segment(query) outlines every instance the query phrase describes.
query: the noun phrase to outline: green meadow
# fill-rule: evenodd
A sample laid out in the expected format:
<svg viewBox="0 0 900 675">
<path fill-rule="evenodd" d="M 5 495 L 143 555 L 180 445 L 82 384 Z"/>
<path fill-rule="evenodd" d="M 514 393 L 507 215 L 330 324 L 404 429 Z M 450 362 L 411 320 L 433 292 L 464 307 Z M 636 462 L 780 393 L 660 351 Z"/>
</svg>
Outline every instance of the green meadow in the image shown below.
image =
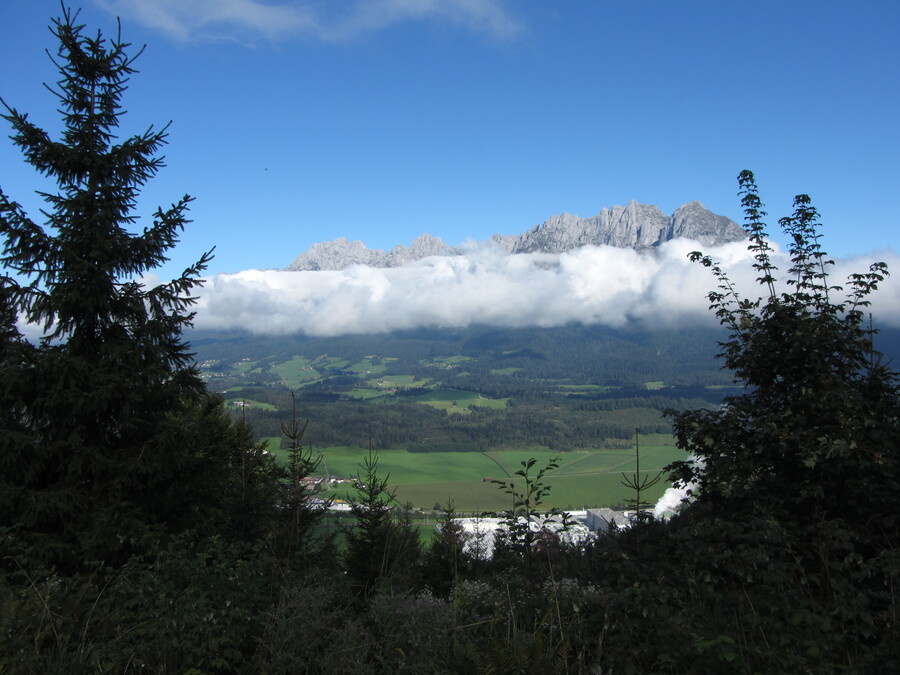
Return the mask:
<svg viewBox="0 0 900 675">
<path fill-rule="evenodd" d="M 490 399 L 471 391 L 438 388 L 415 399 L 417 402 L 433 406 L 433 407 L 451 412 L 466 413 L 473 407 L 486 407 L 496 409 L 506 408 L 508 398 L 496 399 Z"/>
<path fill-rule="evenodd" d="M 345 393 L 348 398 L 367 400 L 379 398 L 382 398 L 388 395 L 386 391 L 377 389 L 367 388 L 357 388 Z"/>
<path fill-rule="evenodd" d="M 392 375 L 368 380 L 368 385 L 384 389 L 392 388 L 398 389 L 425 387 L 432 381 L 428 379 L 417 379 L 411 375 Z"/>
<path fill-rule="evenodd" d="M 582 394 L 605 393 L 621 388 L 616 386 L 587 384 L 559 384 L 554 387 L 562 393 L 573 394 Z"/>
<path fill-rule="evenodd" d="M 241 373 L 246 373 L 254 370 L 259 362 L 258 360 L 243 359 L 243 360 L 237 362 L 232 364 L 231 368 L 236 372 Z"/>
<path fill-rule="evenodd" d="M 378 472 L 387 476 L 399 502 L 426 509 L 452 502 L 457 510 L 466 512 L 499 511 L 510 507 L 510 497 L 489 479 L 522 482 L 515 474 L 530 457 L 538 459 L 533 473 L 557 455 L 545 449 L 511 451 L 410 453 L 404 450 L 383 450 L 378 453 Z M 623 474 L 632 475 L 636 468 L 634 450 L 600 448 L 562 453 L 558 459 L 559 467 L 546 475 L 545 482 L 552 487 L 546 501 L 547 506 L 574 509 L 621 505 L 634 496 L 633 491 L 622 485 Z M 674 445 L 671 438 L 660 434 L 641 439 L 641 475 L 653 476 L 670 462 L 685 457 Z M 344 446 L 323 449 L 320 474 L 346 478 L 357 476 L 367 451 L 361 447 Z M 646 494 L 649 501 L 657 500 L 668 485 L 664 479 Z M 347 484 L 331 494 L 344 500 L 356 492 Z M 270 448 L 282 462 L 286 460 L 286 452 L 277 449 L 278 438 L 272 438 Z"/>
<path fill-rule="evenodd" d="M 317 380 L 321 378 L 321 373 L 313 367 L 310 360 L 300 356 L 295 356 L 290 360 L 270 367 L 270 372 L 279 378 L 285 386 L 294 389 L 299 387 L 306 383 Z"/>
<path fill-rule="evenodd" d="M 431 360 L 422 360 L 421 364 L 425 366 L 434 367 L 452 368 L 457 366 L 461 363 L 475 360 L 473 357 L 461 355 L 449 356 L 437 357 Z"/>
<path fill-rule="evenodd" d="M 387 366 L 381 363 L 375 363 L 372 359 L 376 357 L 367 357 L 362 360 L 352 365 L 347 366 L 345 370 L 362 375 L 367 374 L 380 374 L 386 371 Z"/>
<path fill-rule="evenodd" d="M 277 409 L 275 405 L 244 398 L 226 398 L 225 403 L 230 406 L 234 406 L 238 408 L 245 406 L 248 408 L 257 408 L 257 409 L 273 411 Z"/>
<path fill-rule="evenodd" d="M 310 362 L 314 367 L 329 370 L 341 370 L 347 367 L 350 361 L 338 357 L 330 356 L 327 354 L 321 354 Z"/>
</svg>

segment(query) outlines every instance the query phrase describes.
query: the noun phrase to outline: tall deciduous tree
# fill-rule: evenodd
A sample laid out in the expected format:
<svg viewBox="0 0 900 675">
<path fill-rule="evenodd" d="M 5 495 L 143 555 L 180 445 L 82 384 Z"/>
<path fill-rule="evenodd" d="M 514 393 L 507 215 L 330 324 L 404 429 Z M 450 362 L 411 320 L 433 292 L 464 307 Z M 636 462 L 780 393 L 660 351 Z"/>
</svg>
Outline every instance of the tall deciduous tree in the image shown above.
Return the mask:
<svg viewBox="0 0 900 675">
<path fill-rule="evenodd" d="M 881 363 L 865 307 L 888 271 L 882 262 L 851 276 L 843 289 L 834 282 L 829 259 L 820 246 L 818 216 L 807 195 L 795 196 L 793 213 L 778 222 L 788 239 L 788 263 L 780 263 L 766 237 L 765 215 L 753 174 L 745 170 L 739 177 L 753 264 L 762 298 L 744 296 L 717 262 L 697 251 L 690 256 L 713 272 L 719 287 L 708 296 L 727 333 L 719 355 L 745 389 L 718 408 L 674 414 L 678 445 L 698 459 L 672 465 L 676 477 L 693 491 L 694 501 L 669 523 L 627 530 L 616 540 L 603 573 L 619 592 L 619 605 L 607 610 L 618 622 L 604 641 L 606 653 L 624 652 L 635 670 L 785 672 L 875 672 L 900 669 L 897 623 L 900 526 L 900 397 L 896 374 Z M 638 646 L 647 620 L 654 626 L 654 640 L 643 654 Z"/>
<path fill-rule="evenodd" d="M 0 468 L 0 526 L 12 527 L 32 552 L 43 552 L 50 561 L 72 565 L 72 557 L 108 560 L 152 545 L 156 533 L 198 523 L 219 490 L 232 446 L 248 442 L 246 434 L 236 433 L 221 401 L 208 395 L 181 333 L 192 320 L 190 293 L 211 255 L 207 254 L 170 283 L 147 288 L 139 277 L 162 263 L 187 222 L 188 195 L 154 213 L 150 224 L 142 228 L 134 212 L 141 187 L 164 165 L 158 151 L 166 141 L 166 129 L 153 129 L 120 142 L 115 134 L 122 114 L 121 101 L 135 61 L 122 37 L 88 36 L 75 13 L 65 8 L 51 28 L 60 45 L 54 60 L 61 79 L 50 88 L 57 98 L 64 126 L 58 141 L 0 98 L 13 131 L 12 139 L 35 170 L 56 182 L 58 191 L 37 193 L 48 203 L 43 226 L 31 219 L 20 205 L 0 191 L 0 235 L 3 239 L 4 301 L 26 320 L 43 328 L 45 335 L 38 345 L 24 345 L 8 330 L 3 366 Z"/>
<path fill-rule="evenodd" d="M 739 396 L 728 398 L 720 410 L 684 412 L 674 418 L 679 445 L 703 460 L 674 466 L 681 481 L 698 487 L 698 501 L 721 513 L 767 513 L 784 522 L 822 522 L 838 519 L 879 532 L 898 532 L 896 509 L 885 509 L 888 504 L 900 507 L 900 447 L 897 442 L 900 411 L 896 374 L 884 366 L 873 344 L 874 333 L 864 312 L 870 295 L 889 272 L 884 262 L 873 263 L 867 271 L 851 275 L 846 289 L 834 284 L 828 270 L 833 263 L 819 245 L 818 213 L 806 194 L 795 197 L 793 214 L 778 221 L 789 240 L 790 267 L 777 287 L 779 273 L 766 238 L 763 207 L 752 172 L 744 171 L 739 177 L 754 267 L 765 296 L 757 300 L 743 299 L 719 265 L 698 252 L 691 257 L 712 270 L 719 282 L 719 289 L 709 294 L 711 306 L 729 332 L 719 355 L 747 390 Z"/>
</svg>

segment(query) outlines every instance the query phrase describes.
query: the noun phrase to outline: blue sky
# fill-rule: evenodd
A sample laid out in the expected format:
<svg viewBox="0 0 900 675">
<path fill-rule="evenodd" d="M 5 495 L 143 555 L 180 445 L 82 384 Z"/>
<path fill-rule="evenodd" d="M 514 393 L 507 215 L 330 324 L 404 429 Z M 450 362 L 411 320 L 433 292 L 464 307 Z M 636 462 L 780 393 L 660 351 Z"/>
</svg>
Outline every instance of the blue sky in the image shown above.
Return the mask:
<svg viewBox="0 0 900 675">
<path fill-rule="evenodd" d="M 187 193 L 194 195 L 193 222 L 173 256 L 172 272 L 216 245 L 212 273 L 285 266 L 314 242 L 342 237 L 363 240 L 370 248 L 390 248 L 427 231 L 452 244 L 523 231 L 562 211 L 588 216 L 633 199 L 670 211 L 696 198 L 715 212 L 740 220 L 735 177 L 742 168 L 754 169 L 773 222 L 789 211 L 794 193 L 809 192 L 824 218 L 827 250 L 838 257 L 897 246 L 900 140 L 900 50 L 896 49 L 900 4 L 892 0 L 734 3 L 717 1 L 382 0 L 319 2 L 302 0 L 83 0 L 81 20 L 111 35 L 120 15 L 126 40 L 147 47 L 125 99 L 125 133 L 172 121 L 166 167 L 145 191 L 142 215 Z M 60 11 L 56 0 L 3 1 L 0 10 L 5 39 L 0 44 L 0 96 L 52 131 L 58 128 L 54 100 L 40 84 L 57 78 L 44 50 L 56 48 L 46 25 Z M 13 198 L 36 209 L 31 193 L 40 184 L 9 142 L 0 144 L 0 186 Z"/>
</svg>

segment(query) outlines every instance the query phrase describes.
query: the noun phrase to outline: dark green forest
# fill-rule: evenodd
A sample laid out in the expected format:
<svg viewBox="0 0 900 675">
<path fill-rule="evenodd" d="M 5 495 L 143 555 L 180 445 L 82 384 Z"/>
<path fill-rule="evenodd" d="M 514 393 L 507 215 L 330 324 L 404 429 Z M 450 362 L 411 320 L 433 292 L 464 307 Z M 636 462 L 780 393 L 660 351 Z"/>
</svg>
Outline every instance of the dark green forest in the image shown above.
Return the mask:
<svg viewBox="0 0 900 675">
<path fill-rule="evenodd" d="M 278 436 L 281 422 L 295 401 L 302 416 L 311 420 L 305 440 L 318 447 L 371 443 L 375 449 L 401 448 L 416 452 L 441 451 L 482 451 L 487 449 L 544 446 L 555 451 L 631 441 L 636 425 L 645 433 L 671 433 L 671 423 L 662 416 L 665 410 L 717 406 L 727 393 L 739 390 L 728 373 L 723 372 L 715 360 L 716 343 L 724 334 L 710 330 L 675 330 L 642 334 L 588 326 L 570 326 L 561 328 L 523 329 L 472 328 L 459 331 L 430 331 L 323 339 L 254 337 L 244 334 L 192 333 L 191 344 L 209 387 L 219 390 L 230 402 L 253 401 L 268 405 L 240 407 L 240 415 L 260 437 Z M 500 404 L 443 409 L 421 404 L 436 392 L 467 392 Z M 302 357 L 304 382 L 286 382 L 278 376 L 280 364 Z"/>
<path fill-rule="evenodd" d="M 255 383 L 229 370 L 246 355 L 241 342 L 190 333 L 192 295 L 209 256 L 170 282 L 150 288 L 131 280 L 161 264 L 186 225 L 190 196 L 157 211 L 149 228 L 133 231 L 136 196 L 160 167 L 165 127 L 121 141 L 114 136 L 137 49 L 79 25 L 77 13 L 65 10 L 51 27 L 59 40 L 57 101 L 64 129 L 56 140 L 3 99 L 12 141 L 36 172 L 55 181 L 39 224 L 0 189 L 3 277 L 0 309 L 0 672 L 391 673 L 899 672 L 900 472 L 898 379 L 868 318 L 868 298 L 889 276 L 882 262 L 836 281 L 821 242 L 819 215 L 806 194 L 795 197 L 792 213 L 776 221 L 789 242 L 790 268 L 774 268 L 764 209 L 753 173 L 744 170 L 737 179 L 760 297 L 739 297 L 717 261 L 697 251 L 691 258 L 710 271 L 710 303 L 723 331 L 709 343 L 647 360 L 645 347 L 664 353 L 662 333 L 629 340 L 598 328 L 573 341 L 574 326 L 547 333 L 479 330 L 447 336 L 405 336 L 409 363 L 396 363 L 396 375 L 450 385 L 422 363 L 457 356 L 453 386 L 510 402 L 504 408 L 457 415 L 434 409 L 433 428 L 446 427 L 440 441 L 487 443 L 533 442 L 564 445 L 607 433 L 598 422 L 609 405 L 661 410 L 685 457 L 667 469 L 691 498 L 666 522 L 639 513 L 632 526 L 577 545 L 519 519 L 538 514 L 553 483 L 553 463 L 523 462 L 519 482 L 498 485 L 513 498 L 491 558 L 467 554 L 466 537 L 448 505 L 433 536 L 420 538 L 378 467 L 378 444 L 428 444 L 407 426 L 422 426 L 430 408 L 405 404 L 399 386 L 381 401 L 357 404 L 368 415 L 376 405 L 396 438 L 378 436 L 346 398 L 361 378 L 347 367 L 373 356 L 401 359 L 370 338 L 349 338 L 320 352 L 348 362 L 327 372 L 321 385 L 282 387 L 261 370 Z M 322 508 L 304 488 L 319 460 L 306 434 L 371 436 L 352 512 L 340 529 L 325 527 Z M 224 402 L 216 372 L 232 397 L 274 397 L 278 419 L 236 417 Z M 277 423 L 290 459 L 281 466 L 256 441 Z M 257 351 L 275 365 L 304 353 L 306 338 L 293 345 L 264 345 Z M 45 327 L 46 338 L 29 343 L 17 329 L 17 316 Z M 595 358 L 584 349 L 592 341 L 618 357 Z M 246 423 L 270 425 L 262 434 Z"/>
</svg>

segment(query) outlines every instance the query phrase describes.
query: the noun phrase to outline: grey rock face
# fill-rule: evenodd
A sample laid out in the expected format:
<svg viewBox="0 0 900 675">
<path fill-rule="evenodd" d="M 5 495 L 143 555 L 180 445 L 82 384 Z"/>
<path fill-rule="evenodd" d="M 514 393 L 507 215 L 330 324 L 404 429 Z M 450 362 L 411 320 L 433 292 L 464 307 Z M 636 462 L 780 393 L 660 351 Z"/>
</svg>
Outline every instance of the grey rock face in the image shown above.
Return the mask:
<svg viewBox="0 0 900 675">
<path fill-rule="evenodd" d="M 705 246 L 709 246 L 743 240 L 748 237 L 744 229 L 728 218 L 714 214 L 703 206 L 700 201 L 693 201 L 678 208 L 668 219 L 665 236 L 661 241 L 682 237 L 697 240 Z"/>
<path fill-rule="evenodd" d="M 521 235 L 512 253 L 539 252 L 560 253 L 587 245 L 607 245 L 622 248 L 642 249 L 657 246 L 665 241 L 681 237 L 695 239 L 707 246 L 745 239 L 746 234 L 742 228 L 728 218 L 714 214 L 697 201 L 679 207 L 671 216 L 667 216 L 656 206 L 639 204 L 633 200 L 625 207 L 615 206 L 610 209 L 605 208 L 596 216 L 584 219 L 568 214 L 552 217 L 541 225 L 534 227 Z"/>
<path fill-rule="evenodd" d="M 387 256 L 385 267 L 395 267 L 404 265 L 410 262 L 431 256 L 442 255 L 452 255 L 457 253 L 438 237 L 426 233 L 416 238 L 408 249 L 402 245 L 395 246 Z"/>
<path fill-rule="evenodd" d="M 308 251 L 298 257 L 288 268 L 292 270 L 340 270 L 355 264 L 378 266 L 379 254 L 386 255 L 383 251 L 378 250 L 374 251 L 369 249 L 359 240 L 351 242 L 344 238 L 338 238 L 333 241 L 313 244 Z"/>
<path fill-rule="evenodd" d="M 622 248 L 645 248 L 661 243 L 661 234 L 667 226 L 667 217 L 656 206 L 639 204 L 632 200 L 627 207 L 614 206 L 611 210 L 605 208 L 595 217 L 583 219 L 570 214 L 552 217 L 541 225 L 533 227 L 522 235 L 514 251 L 516 253 L 544 252 L 551 253 L 560 253 L 587 245 L 609 245 Z"/>
<path fill-rule="evenodd" d="M 587 219 L 566 213 L 555 216 L 519 235 L 494 235 L 488 240 L 508 254 L 540 252 L 547 253 L 561 253 L 589 245 L 608 245 L 622 248 L 645 249 L 679 237 L 688 237 L 708 246 L 746 239 L 746 234 L 741 227 L 726 217 L 713 214 L 698 201 L 693 201 L 678 208 L 671 216 L 667 216 L 656 206 L 640 204 L 633 200 L 626 206 L 615 206 L 610 209 L 605 208 L 596 216 Z M 414 240 L 409 248 L 399 244 L 389 252 L 368 249 L 361 241 L 350 242 L 343 238 L 315 244 L 306 252 L 297 257 L 287 270 L 339 270 L 357 264 L 379 267 L 398 267 L 429 256 L 460 255 L 463 249 L 449 246 L 438 237 L 424 234 Z"/>
<path fill-rule="evenodd" d="M 414 240 L 409 248 L 402 245 L 395 246 L 389 253 L 379 249 L 369 249 L 359 240 L 351 242 L 344 238 L 338 238 L 333 241 L 313 244 L 309 250 L 299 256 L 288 266 L 287 270 L 340 270 L 357 264 L 382 268 L 402 266 L 410 262 L 431 256 L 442 255 L 457 255 L 459 251 L 451 248 L 439 238 L 424 234 Z"/>
</svg>

